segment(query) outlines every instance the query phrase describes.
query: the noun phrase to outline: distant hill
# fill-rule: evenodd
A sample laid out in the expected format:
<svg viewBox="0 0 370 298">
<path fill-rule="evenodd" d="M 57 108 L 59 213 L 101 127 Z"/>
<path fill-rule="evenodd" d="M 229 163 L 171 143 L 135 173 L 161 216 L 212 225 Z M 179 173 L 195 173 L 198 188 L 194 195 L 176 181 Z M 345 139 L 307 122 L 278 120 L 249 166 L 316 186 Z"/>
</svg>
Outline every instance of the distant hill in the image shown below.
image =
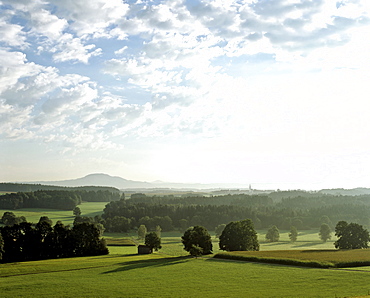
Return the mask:
<svg viewBox="0 0 370 298">
<path fill-rule="evenodd" d="M 91 186 L 99 186 L 114 187 L 120 189 L 143 189 L 158 188 L 185 189 L 209 189 L 232 188 L 242 188 L 244 185 L 236 184 L 211 184 L 189 183 L 176 183 L 166 182 L 160 181 L 148 182 L 129 180 L 116 176 L 111 176 L 106 174 L 100 173 L 96 173 L 94 174 L 90 174 L 84 177 L 75 179 L 59 181 L 49 181 L 27 182 L 25 183 L 30 183 L 46 185 L 63 186 L 68 187 Z M 243 187 L 247 188 L 246 186 Z"/>
<path fill-rule="evenodd" d="M 99 186 L 112 187 L 120 189 L 129 188 L 145 188 L 152 187 L 150 183 L 130 180 L 115 176 L 111 176 L 106 174 L 96 173 L 98 174 L 90 174 L 84 177 L 80 178 L 67 180 L 57 181 L 41 181 L 36 183 L 46 185 L 64 186 L 67 187 L 92 186 Z"/>
<path fill-rule="evenodd" d="M 346 195 L 355 196 L 362 195 L 366 195 L 370 194 L 370 188 L 361 188 L 347 189 L 337 188 L 335 189 L 324 189 L 319 191 L 319 193 L 335 195 Z"/>
</svg>

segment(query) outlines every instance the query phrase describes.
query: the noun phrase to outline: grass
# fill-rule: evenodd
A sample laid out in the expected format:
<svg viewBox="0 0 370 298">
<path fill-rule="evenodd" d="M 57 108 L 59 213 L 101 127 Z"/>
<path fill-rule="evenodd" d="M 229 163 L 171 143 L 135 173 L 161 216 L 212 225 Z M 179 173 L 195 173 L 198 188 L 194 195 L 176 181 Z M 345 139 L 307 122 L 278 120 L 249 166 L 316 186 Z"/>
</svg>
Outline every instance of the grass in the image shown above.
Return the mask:
<svg viewBox="0 0 370 298">
<path fill-rule="evenodd" d="M 72 225 L 74 220 L 73 212 L 70 210 L 62 210 L 39 208 L 24 208 L 15 210 L 5 209 L 0 209 L 0 218 L 4 212 L 8 211 L 12 212 L 17 216 L 25 216 L 28 222 L 37 223 L 41 216 L 48 216 L 52 220 L 54 224 L 59 220 L 63 222 L 66 225 Z M 93 217 L 96 215 L 101 215 L 106 204 L 106 202 L 84 202 L 79 206 L 81 210 L 82 216 L 86 216 Z"/>
<path fill-rule="evenodd" d="M 0 265 L 0 289 L 1 297 L 113 297 L 269 297 L 347 297 L 357 295 L 366 295 L 370 287 L 369 282 L 370 272 L 316 269 L 241 262 L 205 258 L 175 257 L 166 255 L 162 253 L 155 253 L 151 255 L 136 255 L 135 247 L 121 247 L 122 254 L 103 256 L 39 261 Z"/>
<path fill-rule="evenodd" d="M 261 251 L 225 252 L 217 254 L 215 257 L 229 259 L 233 259 L 249 261 L 281 264 L 302 266 L 326 268 L 335 267 L 339 268 L 341 267 L 370 266 L 370 249 L 364 249 L 362 250 L 301 250 Z"/>
<path fill-rule="evenodd" d="M 109 238 L 105 237 L 107 245 L 110 246 L 136 246 L 136 244 L 133 240 L 129 239 L 121 238 Z"/>
<path fill-rule="evenodd" d="M 188 256 L 181 243 L 182 232 L 162 232 L 162 250 L 150 255 L 137 255 L 137 246 L 122 246 L 137 240 L 137 233 L 107 233 L 103 236 L 108 240 L 110 254 L 105 256 L 49 260 L 19 263 L 0 264 L 0 296 L 5 297 L 166 297 L 341 297 L 349 297 L 369 294 L 370 267 L 363 267 L 339 269 L 324 269 L 284 266 L 276 264 L 242 262 L 235 260 L 227 260 L 208 257 L 195 259 Z M 264 237 L 266 230 L 260 230 L 258 234 L 261 248 L 260 257 L 286 258 L 288 253 L 295 261 L 299 256 L 310 260 L 315 259 L 322 262 L 333 262 L 347 259 L 349 254 L 354 258 L 358 251 L 350 251 L 346 256 L 344 251 L 331 251 L 331 259 L 323 259 L 325 250 L 334 248 L 333 241 L 322 243 L 318 237 L 318 230 L 300 231 L 297 242 L 290 243 L 287 231 L 280 231 L 280 241 L 276 243 L 265 242 Z M 25 215 L 28 221 L 37 222 L 40 217 L 46 215 L 55 222 L 60 219 L 66 224 L 71 224 L 74 218 L 71 211 L 62 211 L 43 209 L 22 209 L 20 210 L 0 210 L 0 215 L 6 211 L 12 211 L 18 216 Z M 83 216 L 94 216 L 100 214 L 106 203 L 84 203 L 80 206 Z M 213 252 L 218 253 L 218 240 L 213 236 Z M 358 258 L 367 258 L 368 254 Z"/>
</svg>

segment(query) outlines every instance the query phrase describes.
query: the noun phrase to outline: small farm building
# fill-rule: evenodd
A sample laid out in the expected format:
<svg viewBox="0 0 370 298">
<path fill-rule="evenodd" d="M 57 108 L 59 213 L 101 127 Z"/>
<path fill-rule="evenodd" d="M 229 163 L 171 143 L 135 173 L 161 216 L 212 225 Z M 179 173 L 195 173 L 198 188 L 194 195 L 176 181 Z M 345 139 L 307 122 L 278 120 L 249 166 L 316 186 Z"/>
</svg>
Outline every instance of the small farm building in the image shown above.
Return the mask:
<svg viewBox="0 0 370 298">
<path fill-rule="evenodd" d="M 143 245 L 139 245 L 138 248 L 138 254 L 150 254 L 152 253 L 152 249 L 150 247 Z"/>
</svg>

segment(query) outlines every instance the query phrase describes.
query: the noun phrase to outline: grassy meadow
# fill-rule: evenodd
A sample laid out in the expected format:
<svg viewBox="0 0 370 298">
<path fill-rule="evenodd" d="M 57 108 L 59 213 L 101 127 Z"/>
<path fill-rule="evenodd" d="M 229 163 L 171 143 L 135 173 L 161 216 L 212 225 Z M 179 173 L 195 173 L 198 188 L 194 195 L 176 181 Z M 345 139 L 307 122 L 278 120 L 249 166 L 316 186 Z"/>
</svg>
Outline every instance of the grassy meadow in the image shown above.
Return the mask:
<svg viewBox="0 0 370 298">
<path fill-rule="evenodd" d="M 0 265 L 0 289 L 1 297 L 176 297 L 327 297 L 348 297 L 368 294 L 370 271 L 318 269 L 224 260 L 209 258 L 193 258 L 186 256 L 170 256 L 157 252 L 151 255 L 136 255 L 136 247 L 120 247 L 120 253 L 111 254 L 106 256 L 48 260 Z"/>
<path fill-rule="evenodd" d="M 72 225 L 74 218 L 73 212 L 70 210 L 67 211 L 63 210 L 48 209 L 38 208 L 24 208 L 15 210 L 5 209 L 0 209 L 0 216 L 2 216 L 4 212 L 8 211 L 12 212 L 17 216 L 25 216 L 28 222 L 32 222 L 37 223 L 41 216 L 48 216 L 55 224 L 59 220 L 63 222 L 66 225 Z M 96 215 L 101 215 L 105 206 L 108 202 L 85 202 L 78 206 L 81 210 L 83 216 L 89 216 L 93 217 Z"/>
<path fill-rule="evenodd" d="M 31 262 L 0 264 L 0 297 L 200 297 L 352 297 L 370 294 L 370 267 L 364 267 L 333 269 L 323 269 L 219 259 L 208 256 L 196 259 L 188 256 L 181 243 L 182 232 L 162 232 L 162 249 L 150 255 L 137 255 L 137 246 L 125 246 L 138 242 L 136 233 L 106 233 L 104 236 L 108 241 L 110 254 L 105 256 L 35 261 Z M 319 254 L 323 251 L 334 248 L 333 240 L 323 243 L 319 240 L 318 231 L 299 231 L 298 240 L 294 243 L 290 243 L 288 235 L 289 231 L 280 231 L 280 241 L 275 243 L 266 242 L 264 238 L 266 231 L 262 230 L 258 232 L 261 249 L 260 254 L 265 257 L 280 257 L 290 249 L 292 254 L 304 254 L 300 251 L 313 250 L 312 254 Z M 66 224 L 71 224 L 74 218 L 71 211 L 62 211 L 42 209 L 22 209 L 20 210 L 0 210 L 0 214 L 6 211 L 12 211 L 18 216 L 25 215 L 28 221 L 37 222 L 40 216 L 47 216 L 55 222 L 60 219 Z M 101 213 L 106 203 L 84 203 L 80 206 L 83 216 L 94 216 Z M 213 242 L 213 253 L 219 253 L 218 240 L 211 231 Z M 341 251 L 333 251 L 339 257 L 344 258 Z M 320 257 L 307 253 L 308 259 Z M 359 253 L 363 252 L 369 254 L 368 250 L 360 250 Z"/>
</svg>

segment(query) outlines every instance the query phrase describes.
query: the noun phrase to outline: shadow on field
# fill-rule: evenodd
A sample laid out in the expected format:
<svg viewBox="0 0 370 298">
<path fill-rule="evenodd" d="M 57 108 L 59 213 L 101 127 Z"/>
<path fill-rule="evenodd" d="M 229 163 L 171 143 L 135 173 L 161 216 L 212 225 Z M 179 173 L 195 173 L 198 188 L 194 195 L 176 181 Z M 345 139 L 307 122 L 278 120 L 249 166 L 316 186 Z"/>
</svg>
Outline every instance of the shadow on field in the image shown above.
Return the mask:
<svg viewBox="0 0 370 298">
<path fill-rule="evenodd" d="M 295 247 L 311 247 L 317 245 L 323 244 L 323 242 L 310 242 L 308 243 L 307 243 L 299 245 L 295 245 Z"/>
<path fill-rule="evenodd" d="M 174 265 L 178 264 L 183 263 L 189 260 L 189 256 L 180 256 L 182 257 L 178 257 L 160 258 L 156 259 L 140 260 L 124 262 L 119 264 L 116 264 L 121 266 L 123 266 L 116 269 L 105 272 L 101 274 L 114 273 L 126 271 L 148 267 L 160 267 Z"/>
</svg>

